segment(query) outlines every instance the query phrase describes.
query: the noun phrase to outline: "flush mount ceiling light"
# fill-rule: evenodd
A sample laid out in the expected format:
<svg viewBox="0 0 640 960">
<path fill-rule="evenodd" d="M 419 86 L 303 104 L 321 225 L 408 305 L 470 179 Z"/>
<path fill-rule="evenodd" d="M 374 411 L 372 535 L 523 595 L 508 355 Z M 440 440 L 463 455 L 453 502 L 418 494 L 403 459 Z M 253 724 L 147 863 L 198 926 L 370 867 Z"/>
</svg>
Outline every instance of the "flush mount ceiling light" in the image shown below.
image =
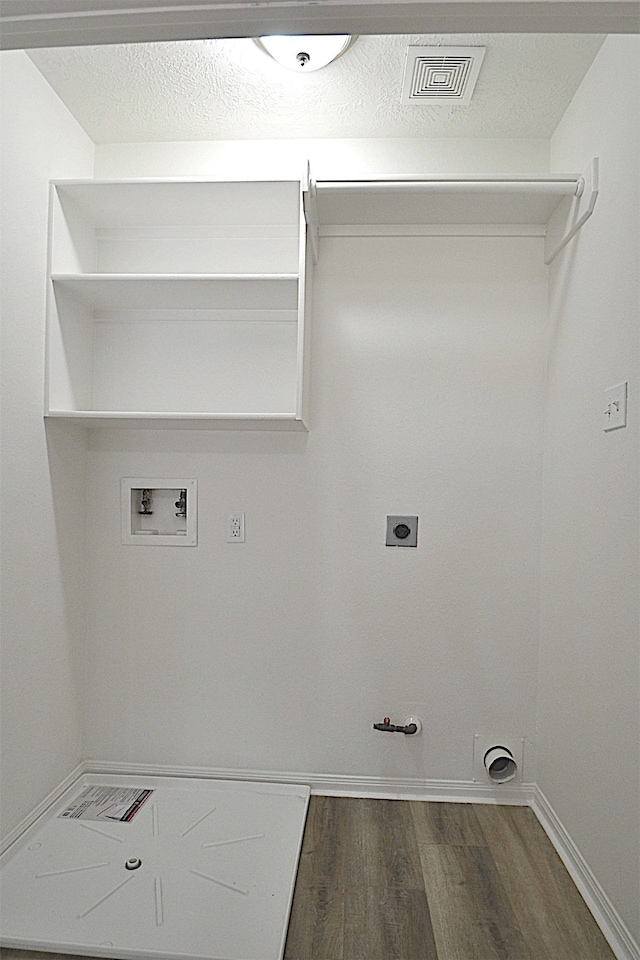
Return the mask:
<svg viewBox="0 0 640 960">
<path fill-rule="evenodd" d="M 256 43 L 268 54 L 281 65 L 289 69 L 299 72 L 311 72 L 326 66 L 335 60 L 345 52 L 355 39 L 349 35 L 305 35 L 301 36 L 267 36 L 257 39 Z"/>
</svg>

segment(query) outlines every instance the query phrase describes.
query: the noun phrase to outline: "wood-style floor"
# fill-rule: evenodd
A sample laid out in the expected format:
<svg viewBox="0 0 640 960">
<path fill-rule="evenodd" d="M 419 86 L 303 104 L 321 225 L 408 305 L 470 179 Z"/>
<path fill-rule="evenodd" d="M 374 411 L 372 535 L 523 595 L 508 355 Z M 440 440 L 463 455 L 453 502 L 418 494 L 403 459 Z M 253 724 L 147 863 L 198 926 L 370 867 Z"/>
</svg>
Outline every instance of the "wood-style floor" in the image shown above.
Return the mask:
<svg viewBox="0 0 640 960">
<path fill-rule="evenodd" d="M 311 800 L 298 873 L 284 960 L 614 960 L 613 954 L 531 809 L 523 807 L 315 797 Z M 3 949 L 3 960 L 75 960 L 57 955 Z"/>
<path fill-rule="evenodd" d="M 614 956 L 533 812 L 524 807 L 314 797 L 309 811 L 285 955 L 288 960 L 498 960 L 612 960 Z"/>
</svg>

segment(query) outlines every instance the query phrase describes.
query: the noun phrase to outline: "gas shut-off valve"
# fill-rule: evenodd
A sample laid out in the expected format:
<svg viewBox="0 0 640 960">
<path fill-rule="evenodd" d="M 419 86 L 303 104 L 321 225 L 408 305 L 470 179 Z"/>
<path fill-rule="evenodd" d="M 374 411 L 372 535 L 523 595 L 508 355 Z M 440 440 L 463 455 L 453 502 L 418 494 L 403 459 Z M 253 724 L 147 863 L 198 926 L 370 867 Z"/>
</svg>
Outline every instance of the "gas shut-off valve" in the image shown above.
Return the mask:
<svg viewBox="0 0 640 960">
<path fill-rule="evenodd" d="M 422 727 L 421 721 L 415 717 L 407 717 L 404 722 L 404 725 L 400 725 L 392 724 L 389 717 L 385 717 L 383 723 L 373 723 L 373 729 L 385 732 L 393 732 L 402 733 L 406 735 L 415 735 L 421 731 Z"/>
</svg>

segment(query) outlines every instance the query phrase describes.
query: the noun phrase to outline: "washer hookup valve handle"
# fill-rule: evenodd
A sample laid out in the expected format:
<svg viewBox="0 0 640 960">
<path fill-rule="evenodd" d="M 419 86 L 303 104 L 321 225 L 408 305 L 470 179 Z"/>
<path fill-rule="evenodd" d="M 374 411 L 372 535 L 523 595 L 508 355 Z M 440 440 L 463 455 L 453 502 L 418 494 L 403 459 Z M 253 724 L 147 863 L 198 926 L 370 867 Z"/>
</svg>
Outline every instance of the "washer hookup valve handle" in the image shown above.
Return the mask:
<svg viewBox="0 0 640 960">
<path fill-rule="evenodd" d="M 418 725 L 412 718 L 408 718 L 409 722 L 405 722 L 405 725 L 398 725 L 390 723 L 390 718 L 386 717 L 382 723 L 373 723 L 373 729 L 385 732 L 396 732 L 408 735 L 413 735 L 417 733 L 419 729 Z"/>
</svg>

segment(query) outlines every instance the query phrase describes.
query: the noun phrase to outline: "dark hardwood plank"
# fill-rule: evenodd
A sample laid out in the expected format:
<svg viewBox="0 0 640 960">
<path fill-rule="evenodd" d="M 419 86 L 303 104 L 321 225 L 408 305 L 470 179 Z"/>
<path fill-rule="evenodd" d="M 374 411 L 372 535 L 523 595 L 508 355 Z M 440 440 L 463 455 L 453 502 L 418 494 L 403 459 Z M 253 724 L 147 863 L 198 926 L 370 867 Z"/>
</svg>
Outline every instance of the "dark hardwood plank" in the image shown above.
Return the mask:
<svg viewBox="0 0 640 960">
<path fill-rule="evenodd" d="M 284 960 L 343 960 L 345 893 L 344 887 L 330 885 L 312 886 L 296 886 L 285 949 Z"/>
<path fill-rule="evenodd" d="M 342 888 L 347 880 L 346 871 L 347 859 L 354 841 L 354 819 L 358 802 L 350 798 L 317 796 L 312 796 L 310 800 L 297 876 L 296 884 L 301 887 L 310 886 L 316 887 L 326 885 Z"/>
<path fill-rule="evenodd" d="M 536 960 L 614 960 L 614 955 L 552 845 L 530 808 L 501 806 L 477 806 L 478 817 L 498 871 L 502 878 L 519 924 Z"/>
<path fill-rule="evenodd" d="M 427 899 L 424 890 L 382 887 L 356 886 L 345 890 L 344 960 L 438 960 Z"/>
<path fill-rule="evenodd" d="M 518 924 L 488 848 L 452 845 L 420 844 L 420 853 L 425 884 L 439 960 L 540 960 L 528 948 Z"/>
<path fill-rule="evenodd" d="M 486 846 L 487 842 L 477 817 L 475 805 L 469 803 L 433 802 L 408 801 L 408 806 L 411 811 L 418 843 L 452 844 L 457 845 Z"/>
<path fill-rule="evenodd" d="M 342 960 L 343 954 L 345 867 L 349 850 L 353 843 L 352 816 L 353 802 L 348 798 L 312 796 L 309 804 L 286 943 L 285 960 Z"/>
<path fill-rule="evenodd" d="M 410 807 L 405 801 L 364 799 L 353 801 L 350 811 L 351 846 L 346 866 L 347 886 L 370 886 L 376 888 L 400 888 L 416 890 L 424 890 L 421 866 Z"/>
<path fill-rule="evenodd" d="M 401 801 L 312 797 L 304 839 L 285 954 L 286 960 L 366 960 L 437 960 L 410 806 Z"/>
</svg>

